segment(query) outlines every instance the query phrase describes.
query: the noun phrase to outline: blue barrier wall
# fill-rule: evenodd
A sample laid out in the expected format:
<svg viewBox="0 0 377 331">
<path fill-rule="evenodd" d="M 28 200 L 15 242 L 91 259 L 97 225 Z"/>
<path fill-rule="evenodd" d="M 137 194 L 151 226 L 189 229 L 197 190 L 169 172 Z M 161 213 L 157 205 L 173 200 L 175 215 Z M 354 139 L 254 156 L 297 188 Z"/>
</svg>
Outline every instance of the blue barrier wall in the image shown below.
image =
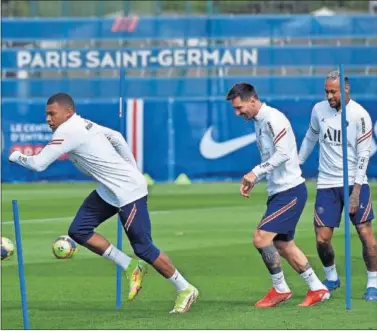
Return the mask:
<svg viewBox="0 0 377 331">
<path fill-rule="evenodd" d="M 2 65 L 4 69 L 50 70 L 63 69 L 69 70 L 88 69 L 93 70 L 97 69 L 106 70 L 118 68 L 122 66 L 126 68 L 152 68 L 242 67 L 247 66 L 269 67 L 288 66 L 335 66 L 341 63 L 350 66 L 376 65 L 377 47 L 374 43 L 362 43 L 358 42 L 333 45 L 313 43 L 304 43 L 302 39 L 332 39 L 369 38 L 376 35 L 377 27 L 377 17 L 373 15 L 342 15 L 319 17 L 308 15 L 275 16 L 261 15 L 238 15 L 236 16 L 180 17 L 128 17 L 80 19 L 2 19 L 2 37 L 4 41 L 35 42 L 39 40 L 61 41 L 91 41 L 116 40 L 121 42 L 138 41 L 147 39 L 158 40 L 178 39 L 181 43 L 189 38 L 195 38 L 197 46 L 176 47 L 172 45 L 140 47 L 125 45 L 110 48 L 106 47 L 94 47 L 90 44 L 82 48 L 66 46 L 40 49 L 11 47 L 2 49 Z M 290 45 L 273 44 L 278 37 L 284 40 L 301 38 L 301 43 Z M 231 40 L 231 43 L 222 45 L 212 40 Z M 265 38 L 267 43 L 257 45 Z M 249 46 L 251 41 L 254 46 Z"/>
<path fill-rule="evenodd" d="M 256 144 L 252 141 L 242 148 L 236 148 L 233 152 L 218 158 L 208 158 L 209 152 L 200 148 L 200 144 L 206 132 L 211 128 L 212 138 L 215 142 L 225 141 L 254 133 L 253 121 L 246 122 L 235 116 L 230 104 L 222 100 L 195 100 L 191 99 L 154 101 L 146 99 L 142 111 L 144 115 L 143 126 L 143 149 L 144 171 L 159 181 L 170 181 L 181 173 L 185 173 L 192 179 L 201 180 L 238 179 L 261 160 Z M 84 180 L 88 178 L 78 172 L 68 160 L 59 160 L 44 172 L 36 173 L 6 162 L 11 149 L 18 148 L 33 155 L 51 139 L 51 133 L 44 121 L 44 112 L 45 102 L 3 102 L 3 111 L 8 115 L 3 118 L 2 130 L 3 138 L 2 161 L 3 181 L 56 180 Z M 270 99 L 269 104 L 282 110 L 290 118 L 299 146 L 307 130 L 312 106 L 319 99 L 308 98 L 299 100 L 290 98 L 285 100 L 277 99 Z M 77 102 L 77 113 L 92 120 L 115 129 L 120 125 L 117 115 L 118 103 L 115 101 Z M 377 178 L 377 147 L 376 143 L 377 131 L 377 98 L 370 99 L 365 98 L 358 100 L 371 114 L 373 123 L 373 138 L 372 155 L 368 169 L 368 176 Z M 318 153 L 316 149 L 303 167 L 304 176 L 313 178 L 317 175 Z"/>
<path fill-rule="evenodd" d="M 2 47 L 2 69 L 8 76 L 2 80 L 2 153 L 3 181 L 60 180 L 87 180 L 64 157 L 43 173 L 34 173 L 8 163 L 7 156 L 12 149 L 20 149 L 27 154 L 36 154 L 51 139 L 51 133 L 44 121 L 44 106 L 47 98 L 56 92 L 66 92 L 73 96 L 82 115 L 99 123 L 117 129 L 119 125 L 118 120 L 119 78 L 109 78 L 110 73 L 116 74 L 121 66 L 128 69 L 124 93 L 127 99 L 138 98 L 143 99 L 142 138 L 143 170 L 159 181 L 170 181 L 183 172 L 195 179 L 237 179 L 259 162 L 260 156 L 252 139 L 253 125 L 235 117 L 231 108 L 224 100 L 227 90 L 237 82 L 246 81 L 255 85 L 261 98 L 286 113 L 292 123 L 299 145 L 308 127 L 310 111 L 313 104 L 324 97 L 324 73 L 343 62 L 350 80 L 352 97 L 364 105 L 371 115 L 374 123 L 372 156 L 367 175 L 377 178 L 376 140 L 377 136 L 377 45 L 367 40 L 377 37 L 377 15 L 341 15 L 321 17 L 308 15 L 244 15 L 228 16 L 139 17 L 26 19 L 2 19 L 2 38 L 10 47 Z M 250 143 L 223 157 L 211 159 L 201 147 L 201 141 L 209 131 L 216 142 L 246 136 Z M 317 172 L 316 151 L 303 168 L 305 177 L 315 177 Z M 140 44 L 148 39 L 154 43 Z M 97 46 L 105 41 L 106 47 Z M 54 42 L 47 45 L 41 41 Z M 168 69 L 175 74 L 167 74 Z"/>
</svg>

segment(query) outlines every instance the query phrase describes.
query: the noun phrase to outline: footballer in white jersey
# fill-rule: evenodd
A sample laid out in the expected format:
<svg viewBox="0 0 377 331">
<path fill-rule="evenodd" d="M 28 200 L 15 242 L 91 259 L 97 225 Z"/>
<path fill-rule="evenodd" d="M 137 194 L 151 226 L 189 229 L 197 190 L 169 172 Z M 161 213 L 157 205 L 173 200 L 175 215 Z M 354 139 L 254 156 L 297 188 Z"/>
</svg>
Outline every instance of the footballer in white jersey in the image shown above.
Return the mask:
<svg viewBox="0 0 377 331">
<path fill-rule="evenodd" d="M 9 160 L 29 169 L 41 172 L 65 153 L 78 169 L 90 176 L 98 183 L 98 187 L 87 197 L 78 211 L 68 230 L 68 235 L 79 244 L 84 246 L 93 252 L 116 263 L 126 271 L 130 286 L 128 299 L 133 300 L 140 290 L 148 264 L 152 266 L 175 286 L 177 293 L 176 301 L 171 313 L 186 313 L 198 296 L 198 290 L 185 279 L 172 264 L 167 255 L 159 250 L 153 243 L 151 233 L 151 223 L 148 212 L 147 201 L 148 192 L 146 182 L 136 163 L 127 143 L 119 132 L 109 129 L 83 118 L 76 114 L 74 101 L 68 94 L 58 93 L 48 99 L 46 108 L 47 122 L 54 133 L 51 141 L 38 155 L 26 156 L 15 150 L 10 156 Z M 140 260 L 132 258 L 116 248 L 105 238 L 93 230 L 116 214 L 120 217 L 123 227 L 135 254 Z"/>
<path fill-rule="evenodd" d="M 240 194 L 248 198 L 250 193 L 256 182 L 266 175 L 267 179 L 267 210 L 255 230 L 253 242 L 260 254 L 270 274 L 273 286 L 264 297 L 255 304 L 256 307 L 273 307 L 291 298 L 292 293 L 284 277 L 281 261 L 281 256 L 287 259 L 293 268 L 309 286 L 309 291 L 300 306 L 312 306 L 330 298 L 330 293 L 315 274 L 303 252 L 295 245 L 294 240 L 295 229 L 307 201 L 307 189 L 300 169 L 295 136 L 290 123 L 286 116 L 278 110 L 260 101 L 254 87 L 246 83 L 240 83 L 233 86 L 228 93 L 226 99 L 230 100 L 237 116 L 241 116 L 254 125 L 262 162 L 254 166 L 250 172 L 243 177 L 240 189 Z"/>
<path fill-rule="evenodd" d="M 339 227 L 344 204 L 341 116 L 340 75 L 338 71 L 332 71 L 327 77 L 325 83 L 325 90 L 328 100 L 319 102 L 313 106 L 309 127 L 299 152 L 300 163 L 303 164 L 310 154 L 318 141 L 319 145 L 319 173 L 317 183 L 317 191 L 314 212 L 314 220 L 318 253 L 323 265 L 326 276 L 324 283 L 330 290 L 334 290 L 340 286 L 340 280 L 336 271 L 334 251 L 331 242 L 334 228 Z M 377 301 L 377 247 L 375 238 L 373 234 L 371 221 L 374 217 L 371 194 L 366 174 L 370 154 L 372 137 L 372 122 L 369 114 L 360 104 L 350 98 L 349 94 L 350 86 L 348 78 L 345 78 L 345 96 L 346 104 L 348 165 L 350 190 L 349 209 L 350 218 L 358 233 L 363 246 L 363 256 L 367 270 L 367 289 L 363 297 L 368 301 Z"/>
</svg>

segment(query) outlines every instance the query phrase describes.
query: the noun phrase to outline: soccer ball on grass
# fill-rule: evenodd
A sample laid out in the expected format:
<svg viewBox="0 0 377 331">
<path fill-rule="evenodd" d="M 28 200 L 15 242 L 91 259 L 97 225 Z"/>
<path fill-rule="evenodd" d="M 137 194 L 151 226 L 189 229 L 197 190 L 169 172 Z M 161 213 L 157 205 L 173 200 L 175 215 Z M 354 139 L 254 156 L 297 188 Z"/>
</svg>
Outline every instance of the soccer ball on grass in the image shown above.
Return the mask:
<svg viewBox="0 0 377 331">
<path fill-rule="evenodd" d="M 12 241 L 9 239 L 5 237 L 1 237 L 1 260 L 4 260 L 9 258 L 14 254 L 15 248 L 15 247 Z"/>
<path fill-rule="evenodd" d="M 78 247 L 78 246 L 75 241 L 68 236 L 64 235 L 59 237 L 53 242 L 52 249 L 53 255 L 58 259 L 67 259 L 72 257 L 77 253 Z"/>
</svg>

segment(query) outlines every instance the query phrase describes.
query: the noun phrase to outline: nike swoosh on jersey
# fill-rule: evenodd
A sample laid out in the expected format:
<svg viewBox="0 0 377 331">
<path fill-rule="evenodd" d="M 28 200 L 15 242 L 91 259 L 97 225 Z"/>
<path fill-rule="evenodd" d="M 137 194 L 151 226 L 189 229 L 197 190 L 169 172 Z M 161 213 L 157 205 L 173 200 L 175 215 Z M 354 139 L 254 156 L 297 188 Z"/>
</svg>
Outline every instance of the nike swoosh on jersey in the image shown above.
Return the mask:
<svg viewBox="0 0 377 331">
<path fill-rule="evenodd" d="M 213 139 L 212 134 L 213 129 L 211 126 L 206 132 L 203 137 L 200 143 L 200 152 L 202 156 L 208 159 L 215 159 L 223 157 L 254 142 L 256 141 L 256 134 L 254 133 L 246 135 L 232 139 L 222 142 L 217 142 Z"/>
</svg>

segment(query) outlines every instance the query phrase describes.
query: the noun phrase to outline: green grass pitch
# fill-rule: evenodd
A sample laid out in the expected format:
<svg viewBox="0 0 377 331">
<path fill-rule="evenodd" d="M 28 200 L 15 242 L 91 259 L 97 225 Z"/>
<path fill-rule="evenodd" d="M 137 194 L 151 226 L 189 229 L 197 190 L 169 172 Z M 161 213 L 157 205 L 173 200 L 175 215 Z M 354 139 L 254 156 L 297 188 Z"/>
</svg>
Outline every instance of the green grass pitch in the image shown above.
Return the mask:
<svg viewBox="0 0 377 331">
<path fill-rule="evenodd" d="M 14 229 L 12 221 L 11 200 L 16 198 L 19 202 L 30 322 L 31 329 L 377 329 L 377 303 L 362 301 L 366 283 L 366 273 L 361 254 L 361 246 L 354 228 L 352 226 L 352 311 L 345 311 L 344 260 L 344 226 L 337 230 L 333 241 L 336 252 L 336 261 L 343 284 L 341 288 L 334 292 L 330 300 L 321 305 L 308 308 L 295 307 L 303 300 L 307 290 L 306 283 L 283 261 L 287 281 L 294 293 L 291 300 L 276 308 L 258 310 L 252 306 L 271 286 L 271 281 L 258 253 L 252 245 L 252 233 L 264 212 L 266 199 L 265 184 L 261 183 L 255 187 L 250 200 L 240 197 L 238 183 L 195 184 L 182 186 L 160 184 L 153 187 L 149 199 L 154 241 L 158 247 L 167 252 L 176 266 L 187 279 L 199 288 L 201 295 L 188 314 L 176 316 L 168 314 L 175 300 L 175 292 L 172 285 L 151 269 L 145 279 L 143 288 L 136 300 L 131 302 L 126 301 L 127 290 L 126 278 L 123 279 L 123 304 L 120 310 L 115 310 L 115 265 L 81 247 L 74 259 L 58 260 L 52 256 L 51 245 L 55 238 L 66 233 L 73 216 L 84 199 L 95 186 L 91 183 L 70 183 L 66 184 L 52 184 L 2 185 L 2 235 L 14 240 Z M 23 329 L 22 320 L 16 255 L 9 260 L 2 261 L 1 301 L 2 305 L 1 328 L 6 329 Z M 308 183 L 309 199 L 297 229 L 296 242 L 305 252 L 321 279 L 325 276 L 316 252 L 312 221 L 315 187 L 314 183 Z M 101 225 L 97 230 L 116 243 L 116 222 L 115 217 Z M 371 183 L 372 195 L 375 209 L 377 205 L 377 183 Z M 126 239 L 124 245 L 126 252 L 131 252 Z"/>
</svg>

